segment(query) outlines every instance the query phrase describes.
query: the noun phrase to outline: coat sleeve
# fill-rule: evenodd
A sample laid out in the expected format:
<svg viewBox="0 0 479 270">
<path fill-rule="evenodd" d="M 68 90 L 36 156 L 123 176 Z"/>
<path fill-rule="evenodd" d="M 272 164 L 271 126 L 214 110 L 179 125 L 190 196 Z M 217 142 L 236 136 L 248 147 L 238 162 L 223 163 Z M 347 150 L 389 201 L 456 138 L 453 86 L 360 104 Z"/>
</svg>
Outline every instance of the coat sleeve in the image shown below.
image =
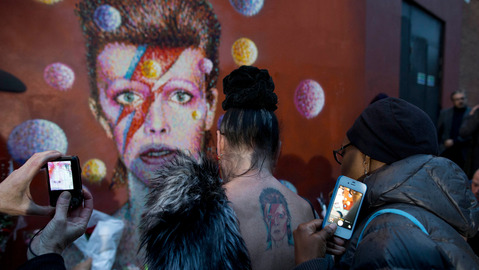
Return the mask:
<svg viewBox="0 0 479 270">
<path fill-rule="evenodd" d="M 437 134 L 438 142 L 440 150 L 440 153 L 444 151 L 445 149 L 444 142 L 448 135 L 446 136 L 444 136 L 445 130 L 444 122 L 445 114 L 446 114 L 444 110 L 440 112 L 439 118 L 437 124 Z"/>
<path fill-rule="evenodd" d="M 384 215 L 371 222 L 361 241 L 356 249 L 352 263 L 351 269 L 443 269 L 448 262 L 442 258 L 442 254 L 436 247 L 436 243 L 430 239 L 428 235 L 423 232 L 416 226 L 403 217 L 390 215 Z M 389 219 L 384 218 L 389 217 Z"/>
<path fill-rule="evenodd" d="M 334 265 L 334 263 L 333 259 L 331 255 L 326 255 L 326 257 L 324 258 L 319 258 L 307 261 L 296 266 L 293 270 L 326 270 L 333 269 Z"/>
<path fill-rule="evenodd" d="M 62 256 L 60 254 L 52 253 L 48 253 L 50 254 L 46 254 L 38 256 L 28 261 L 17 270 L 66 270 Z"/>
<path fill-rule="evenodd" d="M 479 129 L 479 110 L 476 110 L 473 115 L 467 115 L 463 120 L 459 133 L 460 136 L 464 138 L 471 136 Z"/>
</svg>

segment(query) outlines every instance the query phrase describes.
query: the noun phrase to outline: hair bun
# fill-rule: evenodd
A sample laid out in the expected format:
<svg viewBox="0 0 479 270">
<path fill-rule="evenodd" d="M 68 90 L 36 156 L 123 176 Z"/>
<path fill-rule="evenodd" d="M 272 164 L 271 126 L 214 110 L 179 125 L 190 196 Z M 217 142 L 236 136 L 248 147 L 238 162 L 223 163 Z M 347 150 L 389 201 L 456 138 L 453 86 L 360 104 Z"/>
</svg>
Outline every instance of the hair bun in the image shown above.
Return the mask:
<svg viewBox="0 0 479 270">
<path fill-rule="evenodd" d="M 233 71 L 223 79 L 223 91 L 226 97 L 222 104 L 222 106 L 225 111 L 231 108 L 248 109 L 265 109 L 271 111 L 275 111 L 277 108 L 278 97 L 274 92 L 274 82 L 266 69 L 261 69 L 251 66 L 241 66 L 241 67 Z"/>
</svg>

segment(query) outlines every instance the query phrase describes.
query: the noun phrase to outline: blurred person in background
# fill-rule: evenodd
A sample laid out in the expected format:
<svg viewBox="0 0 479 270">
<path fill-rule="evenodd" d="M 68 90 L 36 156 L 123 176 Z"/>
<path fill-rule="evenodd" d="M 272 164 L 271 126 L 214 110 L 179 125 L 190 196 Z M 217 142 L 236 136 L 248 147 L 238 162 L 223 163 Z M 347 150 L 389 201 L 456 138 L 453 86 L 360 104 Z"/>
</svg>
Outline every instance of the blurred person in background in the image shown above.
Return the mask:
<svg viewBox="0 0 479 270">
<path fill-rule="evenodd" d="M 464 118 L 470 113 L 470 109 L 467 105 L 467 99 L 466 94 L 462 91 L 454 91 L 450 97 L 454 107 L 452 107 L 441 111 L 439 117 L 437 125 L 437 131 L 439 142 L 439 151 L 440 155 L 453 161 L 464 170 L 467 148 L 469 141 L 469 136 L 460 136 L 459 131 Z"/>
</svg>

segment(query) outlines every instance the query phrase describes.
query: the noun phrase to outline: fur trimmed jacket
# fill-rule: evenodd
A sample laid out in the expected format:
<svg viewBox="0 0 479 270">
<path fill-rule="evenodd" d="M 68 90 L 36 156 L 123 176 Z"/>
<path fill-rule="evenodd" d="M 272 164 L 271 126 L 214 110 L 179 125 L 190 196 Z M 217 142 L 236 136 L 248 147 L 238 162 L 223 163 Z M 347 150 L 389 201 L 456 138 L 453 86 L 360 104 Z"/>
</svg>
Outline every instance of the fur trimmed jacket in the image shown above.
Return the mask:
<svg viewBox="0 0 479 270">
<path fill-rule="evenodd" d="M 251 263 L 245 243 L 240 233 L 237 217 L 227 198 L 220 178 L 217 164 L 210 159 L 201 156 L 198 160 L 182 152 L 178 151 L 172 160 L 157 172 L 156 178 L 151 180 L 151 186 L 146 205 L 141 226 L 141 244 L 145 251 L 145 263 L 149 269 L 208 269 L 247 270 L 251 269 Z"/>
</svg>

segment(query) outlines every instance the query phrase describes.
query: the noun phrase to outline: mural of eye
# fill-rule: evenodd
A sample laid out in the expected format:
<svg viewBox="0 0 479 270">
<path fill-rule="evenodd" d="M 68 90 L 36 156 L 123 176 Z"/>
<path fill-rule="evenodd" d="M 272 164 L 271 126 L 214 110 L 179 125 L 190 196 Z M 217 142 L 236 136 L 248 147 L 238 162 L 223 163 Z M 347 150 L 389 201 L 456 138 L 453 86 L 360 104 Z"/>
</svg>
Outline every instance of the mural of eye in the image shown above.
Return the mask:
<svg viewBox="0 0 479 270">
<path fill-rule="evenodd" d="M 72 69 L 66 65 L 61 63 L 53 63 L 49 65 L 44 69 L 44 79 L 47 84 L 56 89 L 61 91 L 65 91 L 70 89 L 73 85 L 75 79 L 75 75 Z"/>
<path fill-rule="evenodd" d="M 262 9 L 264 2 L 264 0 L 230 0 L 231 5 L 233 6 L 236 11 L 245 16 L 251 16 L 255 15 Z"/>
<path fill-rule="evenodd" d="M 91 183 L 99 183 L 103 180 L 106 175 L 107 171 L 104 162 L 98 159 L 91 159 L 89 160 L 83 164 L 82 169 L 82 177 L 84 178 Z"/>
<path fill-rule="evenodd" d="M 251 40 L 247 38 L 241 38 L 237 40 L 233 43 L 232 50 L 232 56 L 234 61 L 238 66 L 247 65 L 252 65 L 256 60 L 258 55 L 258 51 L 256 46 L 255 43 Z"/>
<path fill-rule="evenodd" d="M 152 60 L 148 60 L 143 63 L 141 71 L 142 71 L 143 76 L 144 76 L 150 79 L 154 79 L 159 77 L 161 75 L 162 71 L 161 65 L 157 62 Z"/>
<path fill-rule="evenodd" d="M 192 98 L 193 96 L 187 92 L 185 91 L 180 90 L 171 94 L 169 99 L 174 102 L 181 104 L 185 104 L 189 102 Z"/>
<path fill-rule="evenodd" d="M 310 119 L 315 117 L 320 113 L 324 106 L 325 101 L 325 97 L 324 92 L 322 88 L 319 83 L 313 80 L 302 80 L 296 89 L 295 93 L 294 102 L 297 109 L 300 114 L 307 119 Z"/>
<path fill-rule="evenodd" d="M 121 24 L 121 15 L 119 11 L 115 8 L 109 5 L 102 5 L 95 10 L 94 15 L 94 23 L 104 31 L 110 32 L 113 31 L 118 28 Z"/>
<path fill-rule="evenodd" d="M 67 138 L 63 130 L 56 124 L 50 121 L 41 119 L 35 119 L 26 121 L 15 127 L 9 136 L 7 143 L 8 150 L 13 159 L 21 165 L 35 153 L 50 150 L 56 150 L 64 154 L 66 153 L 68 146 Z"/>
<path fill-rule="evenodd" d="M 143 100 L 142 96 L 134 92 L 130 91 L 125 91 L 125 92 L 118 94 L 115 98 L 116 102 L 122 105 L 126 105 L 127 106 L 132 105 L 136 105 L 142 101 Z"/>
</svg>

